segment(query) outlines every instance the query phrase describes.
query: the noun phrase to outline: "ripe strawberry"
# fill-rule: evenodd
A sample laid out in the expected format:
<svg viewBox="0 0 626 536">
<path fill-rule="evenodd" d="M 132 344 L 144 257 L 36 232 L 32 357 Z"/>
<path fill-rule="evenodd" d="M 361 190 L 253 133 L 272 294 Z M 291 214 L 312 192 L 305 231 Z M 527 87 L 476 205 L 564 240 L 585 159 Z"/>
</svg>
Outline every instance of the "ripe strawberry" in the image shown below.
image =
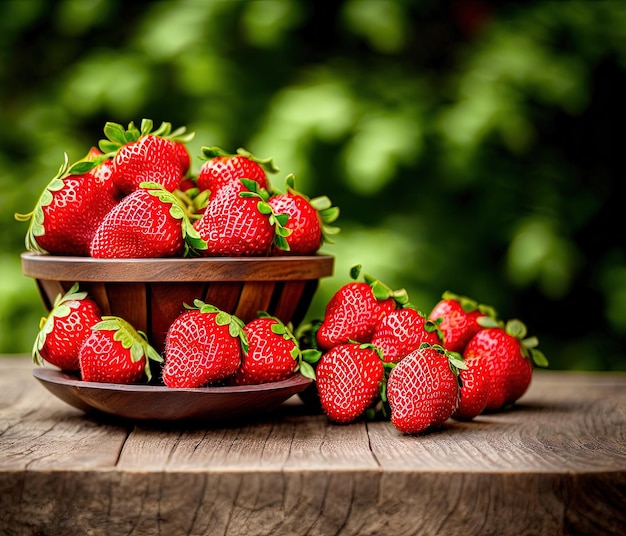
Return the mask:
<svg viewBox="0 0 626 536">
<path fill-rule="evenodd" d="M 64 163 L 60 168 L 57 174 L 44 189 L 33 211 L 27 214 L 15 214 L 15 218 L 20 221 L 30 221 L 25 241 L 26 249 L 30 251 L 38 251 L 58 255 L 88 255 L 90 242 L 97 227 L 102 219 L 118 202 L 120 195 L 106 171 L 109 164 L 83 160 L 69 166 L 66 154 Z M 91 153 L 85 158 L 92 158 Z"/>
<path fill-rule="evenodd" d="M 162 123 L 160 127 L 153 132 L 153 121 L 144 119 L 141 124 L 141 129 L 137 129 L 131 121 L 127 129 L 118 124 L 109 122 L 105 124 L 104 133 L 108 138 L 100 141 L 99 146 L 106 155 L 113 155 L 112 179 L 124 194 L 128 195 L 137 189 L 142 182 L 151 182 L 161 184 L 167 191 L 173 191 L 178 187 L 189 167 L 189 157 L 182 152 L 187 150 L 183 144 L 193 139 L 193 133 L 186 134 L 186 128 L 182 127 L 172 132 L 170 123 Z"/>
<path fill-rule="evenodd" d="M 469 359 L 465 361 L 467 368 L 460 370 L 459 375 L 461 381 L 459 405 L 451 417 L 457 420 L 462 421 L 470 420 L 482 413 L 486 406 L 489 395 L 489 370 L 483 359 Z"/>
<path fill-rule="evenodd" d="M 397 363 L 411 352 L 419 348 L 421 344 L 425 342 L 432 345 L 441 344 L 440 336 L 434 323 L 426 319 L 422 313 L 411 307 L 405 307 L 391 311 L 384 316 L 377 324 L 371 340 L 372 344 L 382 350 L 383 358 L 385 362 Z"/>
<path fill-rule="evenodd" d="M 381 383 L 384 378 L 384 368 L 380 357 L 375 348 L 367 344 L 350 343 L 337 345 L 321 356 L 316 368 L 317 388 L 322 409 L 329 419 L 338 423 L 349 423 L 363 415 L 377 400 Z"/>
<path fill-rule="evenodd" d="M 137 330 L 125 320 L 116 316 L 103 316 L 102 321 L 92 326 L 92 332 L 85 340 L 79 351 L 79 359 L 81 376 L 84 381 L 125 384 L 137 383 L 145 377 L 149 382 L 151 378 L 150 361 L 162 362 L 161 356 L 148 342 L 145 334 Z"/>
<path fill-rule="evenodd" d="M 469 298 L 447 291 L 442 294 L 442 299 L 437 303 L 429 315 L 429 319 L 437 324 L 442 333 L 445 348 L 451 351 L 462 353 L 465 346 L 474 334 L 484 327 L 495 326 L 497 314 L 492 307 L 481 304 Z"/>
<path fill-rule="evenodd" d="M 205 247 L 187 216 L 184 208 L 176 196 L 157 183 L 143 183 L 141 187 L 124 198 L 105 216 L 94 234 L 89 250 L 91 257 L 102 258 L 139 258 L 166 257 L 183 255 L 187 256 Z"/>
<path fill-rule="evenodd" d="M 469 361 L 476 359 L 484 360 L 489 373 L 489 395 L 484 411 L 498 411 L 514 403 L 525 393 L 531 382 L 533 366 L 547 366 L 548 362 L 543 353 L 535 348 L 539 342 L 536 337 L 526 338 L 527 329 L 524 323 L 518 320 L 509 320 L 504 327 L 485 328 L 474 335 L 467 345 L 464 352 L 464 358 Z"/>
<path fill-rule="evenodd" d="M 391 423 L 403 434 L 418 434 L 443 423 L 451 417 L 456 408 L 459 395 L 458 372 L 459 368 L 464 366 L 460 355 L 446 351 L 443 347 L 425 344 L 401 360 L 391 371 L 387 382 L 386 395 L 391 411 Z"/>
<path fill-rule="evenodd" d="M 263 160 L 257 158 L 249 152 L 242 148 L 238 149 L 236 154 L 231 154 L 218 147 L 202 147 L 202 157 L 207 160 L 201 167 L 197 177 L 197 185 L 200 191 L 209 191 L 212 199 L 222 187 L 232 182 L 237 182 L 243 178 L 256 181 L 261 189 L 270 190 L 267 173 L 275 173 L 279 170 L 274 164 L 271 158 Z"/>
<path fill-rule="evenodd" d="M 361 266 L 357 265 L 351 269 L 351 276 L 355 281 L 345 284 L 334 294 L 327 304 L 323 320 L 317 332 L 317 341 L 321 349 L 328 350 L 338 344 L 353 342 L 367 343 L 371 341 L 377 324 L 383 317 L 398 306 L 408 303 L 408 298 L 404 289 L 394 291 L 379 281 L 364 273 L 364 282 L 356 281 L 360 272 Z"/>
<path fill-rule="evenodd" d="M 244 330 L 248 343 L 248 349 L 244 353 L 241 365 L 233 379 L 233 383 L 237 385 L 244 385 L 259 384 L 285 380 L 298 371 L 307 377 L 314 378 L 314 373 L 310 364 L 303 360 L 303 353 L 300 349 L 298 342 L 288 326 L 277 318 L 261 313 L 259 317 L 245 325 Z"/>
<path fill-rule="evenodd" d="M 268 200 L 268 204 L 273 208 L 275 213 L 286 213 L 289 217 L 286 226 L 291 232 L 286 238 L 289 249 L 285 251 L 274 247 L 273 254 L 310 255 L 316 252 L 324 242 L 331 242 L 329 235 L 338 233 L 339 229 L 330 225 L 339 216 L 339 208 L 333 207 L 328 197 L 309 198 L 295 189 L 295 177 L 291 174 L 287 179 L 287 189 L 286 193 L 275 195 Z"/>
<path fill-rule="evenodd" d="M 33 360 L 41 365 L 43 360 L 64 370 L 79 370 L 79 351 L 82 344 L 91 332 L 90 328 L 101 320 L 101 312 L 95 301 L 88 297 L 86 292 L 78 292 L 79 284 L 75 283 L 64 295 L 58 295 L 48 316 L 41 319 L 40 330 L 35 340 L 32 352 Z"/>
<path fill-rule="evenodd" d="M 247 341 L 244 331 L 244 324 L 240 319 L 200 300 L 194 300 L 194 306 L 185 306 L 189 309 L 176 318 L 167 331 L 165 345 L 165 363 L 162 373 L 162 379 L 166 386 L 180 388 L 195 388 L 222 381 L 236 373 L 241 363 L 242 352 L 247 351 Z"/>
<path fill-rule="evenodd" d="M 258 185 L 254 180 L 242 179 L 230 183 L 222 187 L 211 201 L 203 215 L 194 225 L 200 236 L 207 244 L 205 255 L 210 256 L 264 256 L 269 254 L 272 244 L 286 248 L 284 235 L 289 233 L 284 227 L 288 215 L 276 214 L 267 203 L 268 191 L 258 189 Z"/>
</svg>

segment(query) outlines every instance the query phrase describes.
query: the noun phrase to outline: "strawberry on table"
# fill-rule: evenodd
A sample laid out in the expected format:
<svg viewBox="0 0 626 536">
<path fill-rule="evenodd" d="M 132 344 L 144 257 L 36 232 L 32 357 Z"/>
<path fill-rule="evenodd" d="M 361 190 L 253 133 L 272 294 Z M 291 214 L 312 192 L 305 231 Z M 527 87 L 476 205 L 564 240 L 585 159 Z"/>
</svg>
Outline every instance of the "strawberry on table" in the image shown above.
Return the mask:
<svg viewBox="0 0 626 536">
<path fill-rule="evenodd" d="M 30 221 L 25 241 L 27 251 L 36 251 L 58 255 L 72 255 L 85 256 L 89 254 L 89 245 L 97 227 L 106 214 L 118 203 L 121 195 L 112 181 L 107 161 L 98 163 L 94 160 L 98 158 L 92 149 L 85 159 L 69 166 L 67 154 L 56 176 L 51 180 L 43 191 L 33 211 L 27 214 L 15 214 L 15 218 L 20 221 Z"/>
<path fill-rule="evenodd" d="M 248 343 L 247 351 L 244 352 L 241 365 L 233 379 L 233 383 L 239 385 L 245 385 L 266 383 L 284 380 L 299 371 L 305 376 L 313 379 L 315 375 L 312 366 L 302 358 L 305 353 L 300 350 L 298 342 L 288 326 L 277 318 L 261 313 L 259 317 L 245 325 L 244 330 Z"/>
<path fill-rule="evenodd" d="M 311 199 L 295 189 L 295 175 L 289 175 L 286 181 L 288 190 L 284 193 L 273 195 L 267 202 L 274 209 L 275 213 L 284 213 L 290 216 L 285 227 L 292 232 L 285 238 L 290 248 L 286 250 L 274 247 L 273 253 L 279 255 L 287 254 L 292 255 L 310 255 L 318 251 L 324 242 L 332 242 L 328 236 L 338 233 L 339 229 L 330 225 L 339 217 L 339 209 L 333 206 L 329 198 L 324 196 Z"/>
<path fill-rule="evenodd" d="M 202 217 L 194 223 L 194 226 L 207 245 L 204 256 L 268 256 L 273 244 L 282 248 L 288 247 L 284 236 L 290 233 L 284 226 L 288 218 L 287 214 L 276 214 L 268 203 L 269 193 L 259 187 L 255 181 L 247 179 L 240 179 L 223 186 L 211 200 Z"/>
<path fill-rule="evenodd" d="M 436 324 L 426 318 L 421 312 L 410 306 L 405 307 L 388 312 L 377 324 L 372 338 L 371 343 L 382 350 L 383 358 L 385 362 L 397 363 L 412 351 L 418 349 L 423 342 L 433 345 L 442 343 Z"/>
<path fill-rule="evenodd" d="M 391 411 L 391 423 L 403 434 L 419 434 L 443 423 L 450 418 L 456 409 L 459 395 L 458 373 L 460 368 L 464 367 L 463 360 L 459 354 L 449 352 L 439 345 L 432 346 L 424 343 L 420 348 L 410 353 L 391 369 L 387 383 L 386 395 Z"/>
<path fill-rule="evenodd" d="M 260 189 L 271 190 L 267 175 L 269 173 L 277 173 L 278 169 L 271 158 L 265 159 L 259 159 L 243 148 L 239 148 L 236 154 L 231 154 L 218 147 L 202 147 L 202 156 L 206 161 L 201 167 L 197 177 L 197 187 L 202 191 L 208 191 L 212 199 L 222 187 L 232 182 L 238 181 L 243 178 L 256 181 Z"/>
<path fill-rule="evenodd" d="M 113 157 L 112 179 L 124 194 L 128 195 L 138 188 L 141 183 L 148 182 L 161 184 L 167 191 L 174 191 L 180 184 L 189 168 L 189 156 L 184 144 L 193 139 L 194 133 L 187 133 L 185 126 L 173 131 L 170 123 L 163 122 L 158 129 L 154 130 L 152 120 L 143 119 L 139 130 L 132 121 L 126 129 L 121 125 L 110 122 L 105 123 L 104 132 L 107 138 L 99 141 L 99 147 L 105 154 Z"/>
<path fill-rule="evenodd" d="M 86 338 L 79 351 L 79 359 L 81 376 L 84 381 L 123 384 L 132 384 L 137 383 L 144 379 L 151 380 L 150 361 L 162 362 L 161 356 L 148 342 L 144 333 L 137 330 L 125 320 L 116 316 L 103 316 L 101 322 L 92 326 L 90 335 Z"/>
<path fill-rule="evenodd" d="M 79 286 L 76 282 L 64 295 L 58 295 L 47 317 L 41 318 L 40 330 L 34 342 L 32 353 L 33 359 L 36 363 L 41 364 L 45 361 L 64 370 L 72 371 L 79 370 L 79 351 L 83 342 L 91 333 L 91 327 L 101 321 L 101 312 L 95 301 L 88 297 L 87 293 L 78 291 Z"/>
<path fill-rule="evenodd" d="M 233 376 L 241 365 L 242 353 L 246 351 L 248 345 L 243 322 L 238 318 L 200 300 L 195 300 L 193 306 L 185 306 L 189 309 L 176 318 L 167 331 L 165 345 L 165 364 L 162 371 L 162 379 L 166 386 L 174 388 L 191 388 L 200 387 L 219 382 Z"/>
<path fill-rule="evenodd" d="M 361 266 L 356 264 L 351 270 L 350 275 L 355 281 L 343 285 L 332 297 L 327 304 L 322 322 L 317 331 L 317 341 L 321 349 L 328 350 L 338 344 L 351 342 L 370 343 L 378 323 L 385 315 L 408 302 L 408 297 L 404 289 L 393 290 L 368 274 L 364 274 L 364 282 L 356 281 L 360 274 Z"/>
<path fill-rule="evenodd" d="M 430 321 L 436 322 L 443 336 L 444 346 L 448 350 L 462 353 L 465 346 L 474 334 L 484 327 L 495 326 L 497 314 L 493 307 L 479 303 L 470 298 L 446 291 L 439 302 L 435 305 L 429 316 Z"/>
<path fill-rule="evenodd" d="M 508 320 L 505 325 L 491 328 L 485 328 L 476 333 L 467 344 L 463 356 L 469 362 L 478 359 L 483 361 L 488 371 L 489 396 L 484 411 L 496 411 L 501 410 L 515 403 L 526 391 L 530 385 L 534 366 L 547 366 L 548 362 L 543 353 L 536 348 L 539 340 L 535 337 L 527 337 L 527 329 L 525 324 L 518 319 Z"/>
<path fill-rule="evenodd" d="M 190 221 L 183 206 L 177 197 L 157 183 L 143 183 L 140 187 L 122 200 L 103 218 L 92 239 L 89 250 L 91 256 L 97 258 L 140 258 L 188 256 L 204 249 L 205 245 Z"/>
<path fill-rule="evenodd" d="M 467 368 L 459 370 L 459 377 L 461 382 L 459 403 L 457 408 L 451 417 L 460 421 L 468 421 L 481 414 L 485 409 L 489 396 L 490 383 L 489 370 L 483 359 L 469 359 L 464 361 Z"/>
<path fill-rule="evenodd" d="M 368 344 L 348 343 L 337 345 L 322 355 L 317 365 L 316 372 L 316 384 L 320 402 L 323 411 L 331 421 L 338 423 L 350 423 L 365 414 L 378 400 L 380 391 L 381 383 L 384 379 L 384 367 L 380 356 L 376 348 Z"/>
</svg>

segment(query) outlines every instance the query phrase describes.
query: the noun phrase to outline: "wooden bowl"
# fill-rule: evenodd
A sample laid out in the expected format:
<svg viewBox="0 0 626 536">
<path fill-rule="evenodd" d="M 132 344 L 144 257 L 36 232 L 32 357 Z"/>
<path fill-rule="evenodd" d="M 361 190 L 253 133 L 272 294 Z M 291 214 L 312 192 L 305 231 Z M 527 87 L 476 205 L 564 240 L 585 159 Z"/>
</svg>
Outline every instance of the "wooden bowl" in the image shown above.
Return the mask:
<svg viewBox="0 0 626 536">
<path fill-rule="evenodd" d="M 103 315 L 120 316 L 146 334 L 157 351 L 162 352 L 167 330 L 176 317 L 184 311 L 184 303 L 191 305 L 196 298 L 237 316 L 246 323 L 257 317 L 258 311 L 264 311 L 295 327 L 303 320 L 321 278 L 333 275 L 334 257 L 325 255 L 303 256 L 247 257 L 135 259 L 97 259 L 89 257 L 56 256 L 28 252 L 21 255 L 22 273 L 36 280 L 45 308 L 49 311 L 57 295 L 65 293 L 76 282 L 99 304 Z"/>
<path fill-rule="evenodd" d="M 62 401 L 85 412 L 96 411 L 128 419 L 164 421 L 197 420 L 209 422 L 229 421 L 235 418 L 250 417 L 273 410 L 293 395 L 298 393 L 310 385 L 312 381 L 299 374 L 282 381 L 256 385 L 191 388 L 171 388 L 163 386 L 135 385 L 124 385 L 81 381 L 77 374 L 40 367 L 33 370 L 33 375 L 45 388 Z"/>
</svg>

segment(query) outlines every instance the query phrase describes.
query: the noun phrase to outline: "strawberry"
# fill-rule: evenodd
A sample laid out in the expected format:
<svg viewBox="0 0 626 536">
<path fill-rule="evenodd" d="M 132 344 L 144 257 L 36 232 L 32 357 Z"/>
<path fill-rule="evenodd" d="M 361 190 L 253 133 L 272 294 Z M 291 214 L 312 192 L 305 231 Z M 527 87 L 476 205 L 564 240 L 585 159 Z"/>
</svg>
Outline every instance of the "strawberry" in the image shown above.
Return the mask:
<svg viewBox="0 0 626 536">
<path fill-rule="evenodd" d="M 78 292 L 79 284 L 75 283 L 64 295 L 59 294 L 54 302 L 48 316 L 41 319 L 40 330 L 35 340 L 32 351 L 33 359 L 37 364 L 42 364 L 43 360 L 64 370 L 79 370 L 79 351 L 83 342 L 91 333 L 90 328 L 101 321 L 101 312 L 95 301 L 88 297 L 86 292 Z"/>
<path fill-rule="evenodd" d="M 485 361 L 485 365 L 489 373 L 489 394 L 484 411 L 498 411 L 514 403 L 525 393 L 530 384 L 534 365 L 547 367 L 548 363 L 543 353 L 536 348 L 538 341 L 536 337 L 526 338 L 527 329 L 524 323 L 515 319 L 507 322 L 504 326 L 485 328 L 475 334 L 467 344 L 463 356 L 468 361 L 479 359 Z"/>
<path fill-rule="evenodd" d="M 141 187 L 128 195 L 113 208 L 103 219 L 93 237 L 89 250 L 91 257 L 102 258 L 146 258 L 155 257 L 188 256 L 206 247 L 186 215 L 185 210 L 176 196 L 157 183 L 142 183 Z"/>
<path fill-rule="evenodd" d="M 186 128 L 182 127 L 172 132 L 170 123 L 164 123 L 156 130 L 152 130 L 153 124 L 152 120 L 143 119 L 139 130 L 131 121 L 127 129 L 118 124 L 109 122 L 105 123 L 104 132 L 107 138 L 99 142 L 100 149 L 108 156 L 113 156 L 112 179 L 125 195 L 132 193 L 142 182 L 151 182 L 161 184 L 167 191 L 174 191 L 180 184 L 189 167 L 189 156 L 184 145 L 193 138 L 193 133 L 186 133 Z"/>
<path fill-rule="evenodd" d="M 235 374 L 241 365 L 242 352 L 247 351 L 247 341 L 244 331 L 244 324 L 240 319 L 200 300 L 195 300 L 193 306 L 184 305 L 188 309 L 176 318 L 167 331 L 165 345 L 165 364 L 162 371 L 162 379 L 166 386 L 174 388 L 191 388 L 200 387 L 219 382 Z"/>
<path fill-rule="evenodd" d="M 310 364 L 303 360 L 303 353 L 300 349 L 298 342 L 288 326 L 277 318 L 261 313 L 258 317 L 245 325 L 244 332 L 248 342 L 248 349 L 244 353 L 241 365 L 232 382 L 237 385 L 259 384 L 280 381 L 288 378 L 298 371 L 310 378 L 314 378 L 314 373 Z"/>
<path fill-rule="evenodd" d="M 367 410 L 374 405 L 377 400 L 381 383 L 384 378 L 384 368 L 380 355 L 374 347 L 368 344 L 348 343 L 337 345 L 322 355 L 317 365 L 316 372 L 316 384 L 322 409 L 331 421 L 339 423 L 349 423 L 364 415 Z"/>
<path fill-rule="evenodd" d="M 459 403 L 457 408 L 451 417 L 460 421 L 467 421 L 472 419 L 482 413 L 486 406 L 489 395 L 489 371 L 483 359 L 469 359 L 465 361 L 467 368 L 459 370 L 459 377 L 461 382 Z"/>
<path fill-rule="evenodd" d="M 285 227 L 292 232 L 285 238 L 290 248 L 286 250 L 274 248 L 273 254 L 310 255 L 318 251 L 323 242 L 331 242 L 329 235 L 338 233 L 339 229 L 329 225 L 336 220 L 339 214 L 339 209 L 334 207 L 327 196 L 310 199 L 295 189 L 295 178 L 292 174 L 287 179 L 287 189 L 286 193 L 274 195 L 268 200 L 268 204 L 273 208 L 275 213 L 284 213 L 290 216 Z"/>
<path fill-rule="evenodd" d="M 275 214 L 267 202 L 270 194 L 265 190 L 260 189 L 254 180 L 241 179 L 229 183 L 221 188 L 210 202 L 202 217 L 193 224 L 200 236 L 207 244 L 205 255 L 214 256 L 264 256 L 269 254 L 273 243 L 282 248 L 287 247 L 284 236 L 290 232 L 284 226 L 287 220 L 287 215 Z"/>
<path fill-rule="evenodd" d="M 396 365 L 389 374 L 386 390 L 386 397 L 391 410 L 391 423 L 403 434 L 418 434 L 441 424 L 450 418 L 456 409 L 459 395 L 458 370 L 464 366 L 461 355 L 446 351 L 442 346 L 423 344 L 420 348 L 410 353 Z"/>
<path fill-rule="evenodd" d="M 30 221 L 25 242 L 27 250 L 60 255 L 75 255 L 84 256 L 89 254 L 89 245 L 97 227 L 106 214 L 116 205 L 120 197 L 119 193 L 107 172 L 109 164 L 105 163 L 98 164 L 89 158 L 94 158 L 91 152 L 85 159 L 69 166 L 67 155 L 56 176 L 51 180 L 42 193 L 33 211 L 27 214 L 14 214 L 17 221 Z"/>
<path fill-rule="evenodd" d="M 371 343 L 382 350 L 383 358 L 385 362 L 397 363 L 411 352 L 419 348 L 421 344 L 425 342 L 432 345 L 441 344 L 440 336 L 434 323 L 426 319 L 422 313 L 411 307 L 406 306 L 389 312 L 377 323 Z"/>
<path fill-rule="evenodd" d="M 214 197 L 221 188 L 227 184 L 245 178 L 257 182 L 261 189 L 270 190 L 267 173 L 277 173 L 278 169 L 271 158 L 262 160 L 256 157 L 249 152 L 242 148 L 238 149 L 236 154 L 231 154 L 218 147 L 202 147 L 202 156 L 206 161 L 201 167 L 197 177 L 197 185 L 200 191 L 210 191 L 210 198 Z"/>
<path fill-rule="evenodd" d="M 145 377 L 149 382 L 151 378 L 150 361 L 162 362 L 161 356 L 148 342 L 144 333 L 136 330 L 133 326 L 123 319 L 116 316 L 103 316 L 102 321 L 92 326 L 90 335 L 86 338 L 79 351 L 79 359 L 81 376 L 84 381 L 123 384 L 131 384 L 139 382 Z"/>
<path fill-rule="evenodd" d="M 321 349 L 328 350 L 338 344 L 351 342 L 370 343 L 378 322 L 388 313 L 409 301 L 404 289 L 393 291 L 388 287 L 371 276 L 364 274 L 364 282 L 356 281 L 360 273 L 361 265 L 356 265 L 351 270 L 350 275 L 355 281 L 343 285 L 331 298 L 327 304 L 322 322 L 317 331 L 317 341 Z"/>
<path fill-rule="evenodd" d="M 442 333 L 445 348 L 451 351 L 462 353 L 465 346 L 474 334 L 484 327 L 494 324 L 497 314 L 492 307 L 481 304 L 470 298 L 447 291 L 442 294 L 442 299 L 436 304 L 429 315 L 429 319 L 437 324 Z"/>
</svg>

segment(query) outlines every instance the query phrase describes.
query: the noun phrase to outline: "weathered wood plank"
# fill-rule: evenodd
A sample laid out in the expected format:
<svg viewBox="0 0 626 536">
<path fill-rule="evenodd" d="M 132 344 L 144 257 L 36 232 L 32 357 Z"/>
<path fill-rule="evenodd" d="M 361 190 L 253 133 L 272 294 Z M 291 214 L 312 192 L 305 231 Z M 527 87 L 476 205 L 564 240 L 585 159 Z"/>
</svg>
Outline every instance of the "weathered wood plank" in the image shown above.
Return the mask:
<svg viewBox="0 0 626 536">
<path fill-rule="evenodd" d="M 107 417 L 86 416 L 53 397 L 32 378 L 30 359 L 0 359 L 0 534 L 174 534 L 279 535 L 548 534 L 626 534 L 626 375 L 540 373 L 516 410 L 482 417 L 471 423 L 449 422 L 439 430 L 416 437 L 402 436 L 387 422 L 334 425 L 293 400 L 268 415 L 227 425 L 128 423 Z"/>
</svg>

